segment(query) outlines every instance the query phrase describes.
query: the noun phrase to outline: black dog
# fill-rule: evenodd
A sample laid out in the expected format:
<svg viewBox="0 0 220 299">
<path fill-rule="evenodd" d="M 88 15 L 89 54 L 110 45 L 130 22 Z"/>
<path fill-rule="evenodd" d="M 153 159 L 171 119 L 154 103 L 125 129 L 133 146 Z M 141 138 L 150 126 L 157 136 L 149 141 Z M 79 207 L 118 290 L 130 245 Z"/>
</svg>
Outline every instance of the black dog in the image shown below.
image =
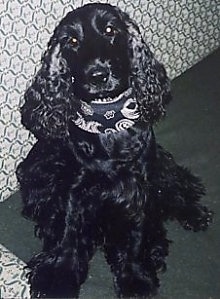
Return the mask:
<svg viewBox="0 0 220 299">
<path fill-rule="evenodd" d="M 21 109 L 22 123 L 39 139 L 28 156 L 18 167 L 17 174 L 20 184 L 23 201 L 23 215 L 36 222 L 36 235 L 43 240 L 43 251 L 34 256 L 28 264 L 30 271 L 29 276 L 32 297 L 78 297 L 81 283 L 86 280 L 90 260 L 98 247 L 102 248 L 113 273 L 115 290 L 118 297 L 139 296 L 147 297 L 155 294 L 159 285 L 157 273 L 166 269 L 165 259 L 168 253 L 168 243 L 164 221 L 177 219 L 183 227 L 194 231 L 205 230 L 211 220 L 211 213 L 198 202 L 204 193 L 204 188 L 199 179 L 194 176 L 186 169 L 176 164 L 172 156 L 156 143 L 152 127 L 165 113 L 165 107 L 171 99 L 170 84 L 163 66 L 154 57 L 140 35 L 138 27 L 128 16 L 117 8 L 107 4 L 90 4 L 70 12 L 57 26 L 42 60 L 42 66 L 31 85 L 25 93 L 25 103 Z"/>
</svg>

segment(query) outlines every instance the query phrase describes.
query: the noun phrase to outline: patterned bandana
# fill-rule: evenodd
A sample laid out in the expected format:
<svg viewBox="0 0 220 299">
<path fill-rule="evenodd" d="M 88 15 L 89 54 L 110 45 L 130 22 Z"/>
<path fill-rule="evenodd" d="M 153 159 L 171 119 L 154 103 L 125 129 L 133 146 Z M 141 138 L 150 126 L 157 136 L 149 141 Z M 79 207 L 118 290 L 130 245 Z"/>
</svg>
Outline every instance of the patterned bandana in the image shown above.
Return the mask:
<svg viewBox="0 0 220 299">
<path fill-rule="evenodd" d="M 132 88 L 130 88 L 116 98 L 97 99 L 93 100 L 89 103 L 81 101 L 81 110 L 77 112 L 77 118 L 74 122 L 76 126 L 85 131 L 98 134 L 103 133 L 116 133 L 123 130 L 126 130 L 133 126 L 138 119 L 140 114 L 136 100 L 132 92 Z"/>
</svg>

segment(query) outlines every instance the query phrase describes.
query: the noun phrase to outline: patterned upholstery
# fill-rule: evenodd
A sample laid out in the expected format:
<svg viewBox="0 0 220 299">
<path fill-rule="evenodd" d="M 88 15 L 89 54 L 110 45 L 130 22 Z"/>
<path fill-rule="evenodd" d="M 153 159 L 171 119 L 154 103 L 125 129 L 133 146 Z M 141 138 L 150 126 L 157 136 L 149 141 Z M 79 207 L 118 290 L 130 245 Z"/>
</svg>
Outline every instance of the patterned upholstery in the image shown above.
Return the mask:
<svg viewBox="0 0 220 299">
<path fill-rule="evenodd" d="M 25 264 L 18 258 L 10 252 L 10 251 L 0 244 L 0 298 L 8 299 L 11 298 L 13 299 L 18 298 L 22 299 L 31 297 L 30 296 L 29 291 L 29 286 L 27 282 L 27 280 L 25 276 L 26 273 L 24 269 Z"/>
<path fill-rule="evenodd" d="M 14 172 L 17 165 L 27 154 L 35 140 L 20 124 L 19 106 L 23 101 L 22 96 L 26 87 L 39 67 L 40 57 L 57 22 L 70 10 L 87 2 L 97 2 L 97 0 L 86 1 L 80 0 L 56 0 L 52 1 L 34 0 L 1 0 L 0 5 L 0 51 L 1 55 L 0 74 L 1 81 L 0 90 L 1 99 L 0 106 L 0 201 L 4 200 L 16 190 L 17 184 Z M 168 0 L 110 0 L 98 2 L 108 2 L 119 7 L 128 12 L 139 24 L 145 39 L 156 55 L 158 59 L 164 63 L 171 78 L 179 75 L 219 46 L 220 20 L 219 12 L 220 4 L 218 0 L 207 1 L 201 0 Z"/>
</svg>

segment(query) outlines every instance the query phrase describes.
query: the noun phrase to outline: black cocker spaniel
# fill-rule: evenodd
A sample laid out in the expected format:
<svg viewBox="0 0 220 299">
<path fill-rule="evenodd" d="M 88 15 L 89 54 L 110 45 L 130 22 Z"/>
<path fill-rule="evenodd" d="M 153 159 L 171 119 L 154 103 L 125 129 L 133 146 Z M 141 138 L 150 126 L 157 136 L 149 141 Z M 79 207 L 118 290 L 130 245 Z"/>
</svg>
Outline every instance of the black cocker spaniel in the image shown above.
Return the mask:
<svg viewBox="0 0 220 299">
<path fill-rule="evenodd" d="M 124 12 L 110 4 L 88 4 L 69 13 L 57 26 L 42 59 L 42 65 L 25 94 L 25 102 L 21 110 L 23 125 L 33 133 L 38 140 L 27 157 L 18 167 L 17 174 L 23 200 L 23 215 L 36 222 L 36 235 L 42 240 L 43 250 L 29 261 L 28 266 L 30 270 L 28 276 L 31 287 L 32 298 L 51 298 L 78 297 L 81 284 L 86 280 L 89 264 L 97 248 L 102 248 L 114 277 L 114 287 L 118 297 L 146 297 L 155 295 L 159 286 L 157 273 L 166 269 L 165 259 L 168 254 L 168 242 L 164 225 L 167 220 L 177 220 L 186 229 L 197 231 L 206 229 L 211 221 L 212 213 L 198 201 L 204 193 L 204 188 L 199 179 L 191 174 L 187 169 L 176 164 L 172 156 L 156 143 L 152 127 L 165 113 L 165 109 L 171 98 L 170 83 L 163 66 L 156 60 L 141 36 L 137 25 Z"/>
</svg>

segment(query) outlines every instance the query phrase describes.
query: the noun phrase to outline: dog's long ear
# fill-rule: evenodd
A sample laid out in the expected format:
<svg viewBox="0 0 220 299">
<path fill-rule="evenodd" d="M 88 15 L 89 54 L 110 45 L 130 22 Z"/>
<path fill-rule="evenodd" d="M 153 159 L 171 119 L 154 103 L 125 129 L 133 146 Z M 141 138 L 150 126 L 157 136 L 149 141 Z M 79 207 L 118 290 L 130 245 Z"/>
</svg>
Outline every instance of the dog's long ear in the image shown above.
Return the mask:
<svg viewBox="0 0 220 299">
<path fill-rule="evenodd" d="M 166 73 L 164 66 L 156 60 L 153 54 L 150 49 L 144 41 L 142 37 L 139 29 L 137 24 L 125 13 L 121 12 L 123 20 L 126 24 L 128 32 L 129 53 L 130 57 L 131 65 L 131 84 L 134 88 L 137 94 L 137 100 L 139 104 L 141 115 L 142 120 L 148 122 L 152 123 L 160 119 L 165 113 L 165 108 L 168 103 L 171 99 L 170 86 L 170 81 Z"/>
<path fill-rule="evenodd" d="M 62 46 L 52 38 L 47 50 L 42 58 L 42 65 L 35 77 L 31 85 L 24 94 L 25 103 L 21 108 L 22 122 L 25 127 L 29 130 L 38 138 L 65 138 L 68 134 L 68 120 L 71 114 L 73 114 L 71 102 L 74 99 L 72 87 L 72 79 L 65 60 L 62 56 L 61 47 Z"/>
</svg>

